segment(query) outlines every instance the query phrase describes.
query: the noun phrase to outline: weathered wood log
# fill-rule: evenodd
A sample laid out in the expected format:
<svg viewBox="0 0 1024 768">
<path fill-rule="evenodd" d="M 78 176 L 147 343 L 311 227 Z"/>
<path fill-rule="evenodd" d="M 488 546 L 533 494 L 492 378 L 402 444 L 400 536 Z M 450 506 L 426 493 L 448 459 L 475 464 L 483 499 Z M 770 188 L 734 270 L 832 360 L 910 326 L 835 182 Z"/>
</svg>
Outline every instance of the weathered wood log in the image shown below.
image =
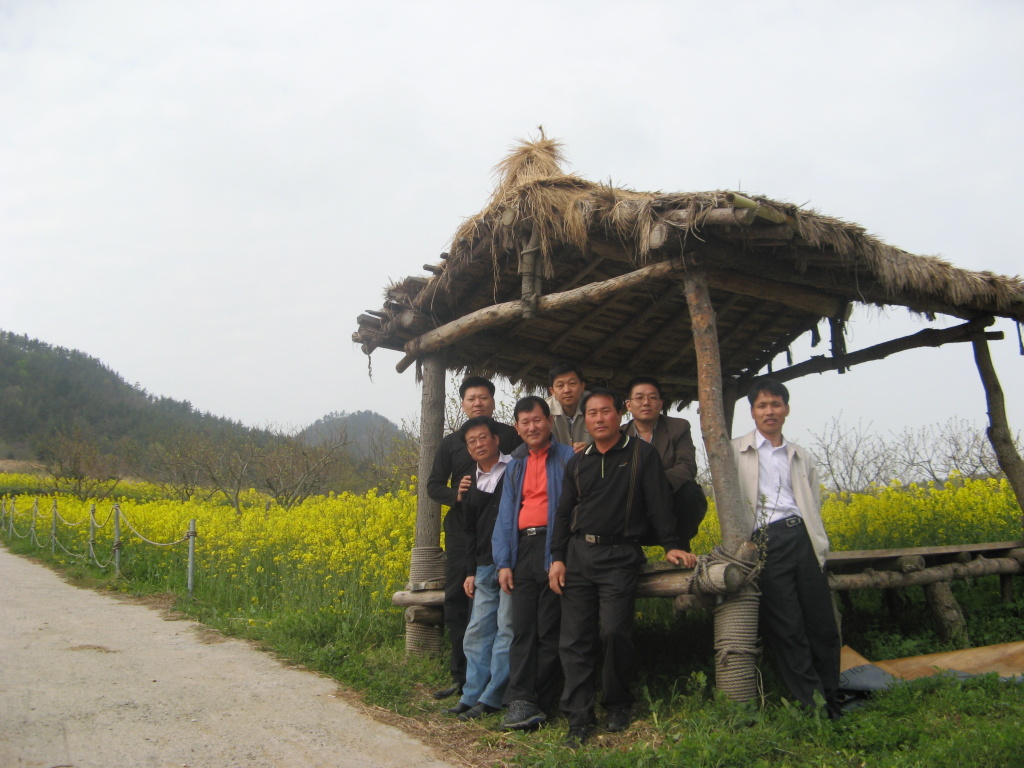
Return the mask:
<svg viewBox="0 0 1024 768">
<path fill-rule="evenodd" d="M 708 269 L 708 284 L 710 288 L 775 302 L 823 317 L 834 318 L 847 318 L 851 311 L 851 305 L 843 299 L 819 292 L 730 271 Z"/>
<path fill-rule="evenodd" d="M 444 618 L 444 613 L 443 608 L 428 606 L 410 606 L 405 609 L 405 622 L 439 626 L 443 624 Z"/>
<path fill-rule="evenodd" d="M 380 317 L 368 314 L 360 314 L 357 318 L 357 324 L 360 326 L 367 326 L 371 328 L 379 329 L 382 325 L 382 321 Z"/>
<path fill-rule="evenodd" d="M 846 550 L 829 552 L 826 559 L 826 565 L 830 568 L 859 564 L 865 564 L 875 561 L 906 556 L 922 556 L 928 559 L 933 557 L 965 552 L 1006 557 L 1019 557 L 1019 553 L 1024 551 L 1024 541 L 1009 541 L 1005 542 L 993 542 L 927 546 L 873 550 Z"/>
<path fill-rule="evenodd" d="M 405 344 L 406 357 L 414 359 L 490 328 L 504 324 L 523 316 L 524 306 L 522 301 L 511 301 L 482 308 L 429 331 Z M 681 265 L 676 259 L 655 263 L 626 274 L 559 293 L 551 294 L 538 298 L 536 310 L 538 315 L 555 312 L 566 308 L 596 303 L 619 291 L 639 285 L 648 280 L 659 279 L 675 272 Z M 402 373 L 410 364 L 404 359 L 396 368 Z"/>
<path fill-rule="evenodd" d="M 422 374 L 420 429 L 420 452 L 418 466 L 418 478 L 426 478 L 430 475 L 435 455 L 442 439 L 445 403 L 445 365 L 439 355 L 430 355 L 423 359 L 421 370 Z M 417 494 L 417 513 L 414 543 L 416 547 L 437 547 L 440 543 L 440 505 L 422 492 Z"/>
<path fill-rule="evenodd" d="M 402 607 L 418 606 L 435 607 L 443 606 L 444 602 L 444 590 L 433 590 L 415 591 L 403 590 L 395 593 L 392 597 L 392 603 L 397 606 Z"/>
<path fill-rule="evenodd" d="M 1014 601 L 1014 588 L 1012 576 L 1007 574 L 1000 574 L 1000 596 L 1002 604 L 1012 604 Z"/>
<path fill-rule="evenodd" d="M 519 271 L 522 277 L 521 283 L 522 311 L 522 316 L 526 321 L 536 316 L 537 302 L 538 297 L 536 289 L 535 276 L 536 263 L 540 253 L 540 228 L 535 226 L 531 231 L 528 239 L 524 238 L 519 255 Z"/>
<path fill-rule="evenodd" d="M 987 434 L 995 452 L 998 462 L 1013 490 L 1019 504 L 1024 510 L 1024 461 L 1017 452 L 1006 414 L 1004 396 L 991 357 L 986 340 L 987 333 L 984 338 L 979 336 L 974 339 L 973 346 L 975 359 L 986 395 L 990 425 L 987 429 Z"/>
<path fill-rule="evenodd" d="M 829 563 L 829 567 L 835 572 L 856 572 L 870 569 L 874 571 L 894 571 L 904 573 L 910 573 L 922 570 L 926 567 L 926 561 L 923 555 L 903 555 L 905 556 L 889 557 L 869 560 L 870 565 L 866 566 L 862 563 L 855 565 L 847 565 L 844 570 L 842 565 L 833 561 Z"/>
<path fill-rule="evenodd" d="M 914 334 L 836 357 L 814 356 L 809 360 L 773 372 L 772 377 L 783 382 L 814 373 L 822 373 L 841 367 L 847 368 L 870 361 L 880 360 L 899 352 L 922 347 L 937 347 L 945 344 L 971 341 L 973 336 L 992 318 L 984 318 L 948 328 L 940 329 L 929 328 Z"/>
<path fill-rule="evenodd" d="M 711 471 L 724 551 L 737 553 L 749 537 L 750 531 L 744 520 L 738 473 L 724 416 L 722 372 L 715 313 L 710 297 L 704 265 L 688 264 L 684 276 L 684 288 L 690 316 L 698 374 L 698 398 L 700 406 L 702 434 Z M 726 598 L 715 611 L 716 686 L 736 701 L 749 701 L 756 695 L 756 670 L 752 653 L 753 643 L 738 654 L 732 655 L 726 652 L 727 647 L 737 645 L 735 641 L 737 629 L 740 637 L 755 638 L 757 631 L 758 594 L 749 585 L 743 592 Z"/>
<path fill-rule="evenodd" d="M 737 193 L 731 192 L 727 192 L 725 196 L 727 202 L 736 207 L 753 210 L 756 216 L 760 217 L 778 224 L 785 223 L 789 223 L 794 224 L 795 222 L 790 215 L 777 211 L 758 202 Z"/>
<path fill-rule="evenodd" d="M 717 340 L 716 315 L 710 299 L 706 273 L 701 267 L 689 267 L 685 273 L 684 286 L 690 316 L 698 369 L 698 397 L 700 406 L 702 434 L 712 475 L 716 503 L 725 551 L 733 553 L 748 539 L 750 532 L 742 522 L 742 500 L 739 488 L 738 473 L 732 451 L 730 437 L 726 430 L 722 389 L 721 361 Z"/>
<path fill-rule="evenodd" d="M 691 590 L 693 571 L 682 569 L 672 569 L 643 574 L 638 580 L 637 597 L 671 597 L 686 593 Z M 733 592 L 741 586 L 744 576 L 743 570 L 734 564 L 719 563 L 712 566 L 709 571 L 713 592 L 718 595 Z"/>
<path fill-rule="evenodd" d="M 702 596 L 694 594 L 683 594 L 675 597 L 673 601 L 673 609 L 676 613 L 680 613 L 692 611 L 699 611 L 708 612 L 713 608 L 713 603 L 709 602 L 714 598 L 706 598 Z"/>
<path fill-rule="evenodd" d="M 753 211 L 737 207 L 723 207 L 705 211 L 698 214 L 699 227 L 716 227 L 739 228 L 747 230 L 757 217 Z M 662 215 L 661 220 L 675 227 L 682 228 L 697 227 L 692 224 L 688 210 L 674 210 Z"/>
<path fill-rule="evenodd" d="M 970 644 L 966 626 L 966 622 L 962 611 L 952 592 L 948 582 L 940 581 L 924 585 L 924 590 L 931 614 L 935 623 L 938 634 L 945 641 L 953 643 L 959 647 L 965 647 Z"/>
<path fill-rule="evenodd" d="M 914 586 L 921 586 L 942 581 L 947 581 L 998 574 L 1020 574 L 1024 568 L 1019 560 L 1011 557 L 1004 558 L 978 558 L 968 563 L 949 563 L 929 567 L 914 573 L 902 573 L 894 571 L 866 571 L 862 573 L 846 574 L 829 574 L 829 583 L 832 590 L 857 589 L 881 589 Z"/>
</svg>

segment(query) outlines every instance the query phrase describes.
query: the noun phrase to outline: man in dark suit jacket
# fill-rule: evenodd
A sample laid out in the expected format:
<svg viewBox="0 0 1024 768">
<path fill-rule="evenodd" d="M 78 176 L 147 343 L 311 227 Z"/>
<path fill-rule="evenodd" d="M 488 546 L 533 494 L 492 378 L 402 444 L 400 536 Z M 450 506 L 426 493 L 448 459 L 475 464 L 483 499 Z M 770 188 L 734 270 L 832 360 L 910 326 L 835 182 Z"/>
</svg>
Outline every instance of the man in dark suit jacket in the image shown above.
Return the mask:
<svg viewBox="0 0 1024 768">
<path fill-rule="evenodd" d="M 637 376 L 629 383 L 626 404 L 632 418 L 623 429 L 625 434 L 637 437 L 655 446 L 665 468 L 665 473 L 672 490 L 673 508 L 682 549 L 689 551 L 691 539 L 696 535 L 707 510 L 707 502 L 702 489 L 696 481 L 696 450 L 693 442 L 690 423 L 685 419 L 665 416 L 662 411 L 664 407 L 663 389 L 657 379 L 647 376 Z"/>
<path fill-rule="evenodd" d="M 458 487 L 464 477 L 473 475 L 476 462 L 469 456 L 461 428 L 442 439 L 426 484 L 427 492 L 431 499 L 450 508 L 443 521 L 445 536 L 446 567 L 444 617 L 452 649 L 450 667 L 453 682 L 452 686 L 435 692 L 434 697 L 440 699 L 460 693 L 466 679 L 466 659 L 463 649 L 463 638 L 470 618 L 470 600 L 464 590 L 469 555 L 465 534 L 465 524 L 458 496 Z M 495 408 L 495 385 L 489 380 L 478 375 L 465 378 L 459 390 L 462 409 L 468 419 L 481 416 L 491 417 Z M 522 441 L 513 427 L 498 423 L 500 451 L 509 455 Z"/>
</svg>

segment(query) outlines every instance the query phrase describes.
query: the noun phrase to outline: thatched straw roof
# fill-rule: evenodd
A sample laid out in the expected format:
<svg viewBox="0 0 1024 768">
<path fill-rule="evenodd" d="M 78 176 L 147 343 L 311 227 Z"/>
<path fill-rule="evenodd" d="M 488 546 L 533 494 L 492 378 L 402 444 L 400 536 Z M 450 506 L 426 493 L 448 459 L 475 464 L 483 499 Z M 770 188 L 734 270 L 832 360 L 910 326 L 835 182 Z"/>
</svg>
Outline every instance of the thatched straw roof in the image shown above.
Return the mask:
<svg viewBox="0 0 1024 768">
<path fill-rule="evenodd" d="M 448 367 L 505 375 L 515 382 L 546 387 L 546 370 L 560 358 L 581 362 L 589 381 L 621 386 L 636 373 L 656 375 L 671 386 L 675 400 L 688 401 L 695 397 L 695 363 L 688 310 L 680 286 L 681 274 L 698 263 L 707 269 L 716 316 L 724 375 L 741 382 L 749 379 L 805 332 L 817 337 L 819 322 L 829 319 L 834 354 L 844 352 L 842 329 L 852 303 L 902 306 L 927 315 L 942 313 L 970 320 L 998 315 L 1024 321 L 1024 283 L 1018 278 L 958 269 L 940 258 L 912 255 L 868 235 L 862 227 L 788 204 L 721 191 L 693 193 L 645 193 L 593 182 L 562 171 L 561 145 L 544 137 L 520 144 L 497 166 L 498 184 L 483 210 L 463 223 L 439 265 L 423 265 L 432 276 L 408 278 L 386 289 L 384 308 L 360 316 L 354 338 L 368 354 L 380 347 L 407 352 L 403 366 L 430 349 L 443 349 Z M 556 302 L 552 295 L 603 284 L 609 289 L 590 299 Z M 537 311 L 523 318 L 524 272 L 538 275 L 526 281 L 525 302 Z M 632 274 L 636 279 L 619 286 L 604 281 Z"/>
</svg>

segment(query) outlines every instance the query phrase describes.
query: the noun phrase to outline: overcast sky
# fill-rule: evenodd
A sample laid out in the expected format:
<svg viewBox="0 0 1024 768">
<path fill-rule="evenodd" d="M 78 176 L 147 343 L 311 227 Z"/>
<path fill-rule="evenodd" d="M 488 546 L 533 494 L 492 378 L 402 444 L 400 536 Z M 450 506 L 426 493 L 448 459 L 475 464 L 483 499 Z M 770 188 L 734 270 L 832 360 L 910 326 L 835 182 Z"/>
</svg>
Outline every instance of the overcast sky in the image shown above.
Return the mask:
<svg viewBox="0 0 1024 768">
<path fill-rule="evenodd" d="M 350 340 L 358 313 L 380 307 L 384 286 L 435 261 L 462 220 L 482 207 L 493 185 L 492 169 L 516 139 L 533 135 L 538 124 L 564 143 L 572 172 L 642 190 L 687 191 L 738 188 L 857 222 L 888 242 L 915 253 L 940 255 L 961 267 L 1013 275 L 1021 272 L 1017 195 L 1024 172 L 1024 4 L 1016 2 L 569 2 L 338 2 L 0 0 L 0 328 L 90 354 L 145 389 L 251 425 L 302 426 L 332 411 L 372 409 L 396 420 L 418 414 L 419 397 L 412 370 L 397 375 L 398 352 L 377 351 L 370 381 L 366 359 Z M 969 344 L 919 351 L 794 383 L 790 436 L 821 429 L 835 413 L 885 432 L 963 417 L 983 424 L 985 403 Z M 1024 368 L 1013 323 L 999 322 L 1008 339 L 992 345 L 1015 429 L 1024 429 Z M 853 350 L 926 327 L 902 310 L 857 312 L 847 344 Z M 740 410 L 735 431 L 746 431 L 750 418 Z"/>
</svg>

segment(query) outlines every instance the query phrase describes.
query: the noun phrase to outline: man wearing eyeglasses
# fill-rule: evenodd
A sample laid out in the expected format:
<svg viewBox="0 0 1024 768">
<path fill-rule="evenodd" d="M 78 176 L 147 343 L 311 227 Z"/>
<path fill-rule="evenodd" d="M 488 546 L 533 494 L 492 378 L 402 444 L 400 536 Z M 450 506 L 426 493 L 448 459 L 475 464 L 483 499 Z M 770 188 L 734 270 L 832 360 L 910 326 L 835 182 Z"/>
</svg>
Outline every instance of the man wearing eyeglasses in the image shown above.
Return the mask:
<svg viewBox="0 0 1024 768">
<path fill-rule="evenodd" d="M 633 419 L 622 428 L 625 434 L 642 439 L 655 447 L 662 461 L 672 492 L 673 510 L 682 549 L 689 551 L 691 539 L 696 535 L 707 510 L 707 500 L 700 485 L 696 481 L 696 453 L 690 423 L 686 419 L 665 416 L 662 411 L 664 407 L 663 391 L 657 379 L 647 376 L 637 376 L 629 384 L 626 406 Z M 644 539 L 642 544 L 657 543 Z"/>
</svg>

